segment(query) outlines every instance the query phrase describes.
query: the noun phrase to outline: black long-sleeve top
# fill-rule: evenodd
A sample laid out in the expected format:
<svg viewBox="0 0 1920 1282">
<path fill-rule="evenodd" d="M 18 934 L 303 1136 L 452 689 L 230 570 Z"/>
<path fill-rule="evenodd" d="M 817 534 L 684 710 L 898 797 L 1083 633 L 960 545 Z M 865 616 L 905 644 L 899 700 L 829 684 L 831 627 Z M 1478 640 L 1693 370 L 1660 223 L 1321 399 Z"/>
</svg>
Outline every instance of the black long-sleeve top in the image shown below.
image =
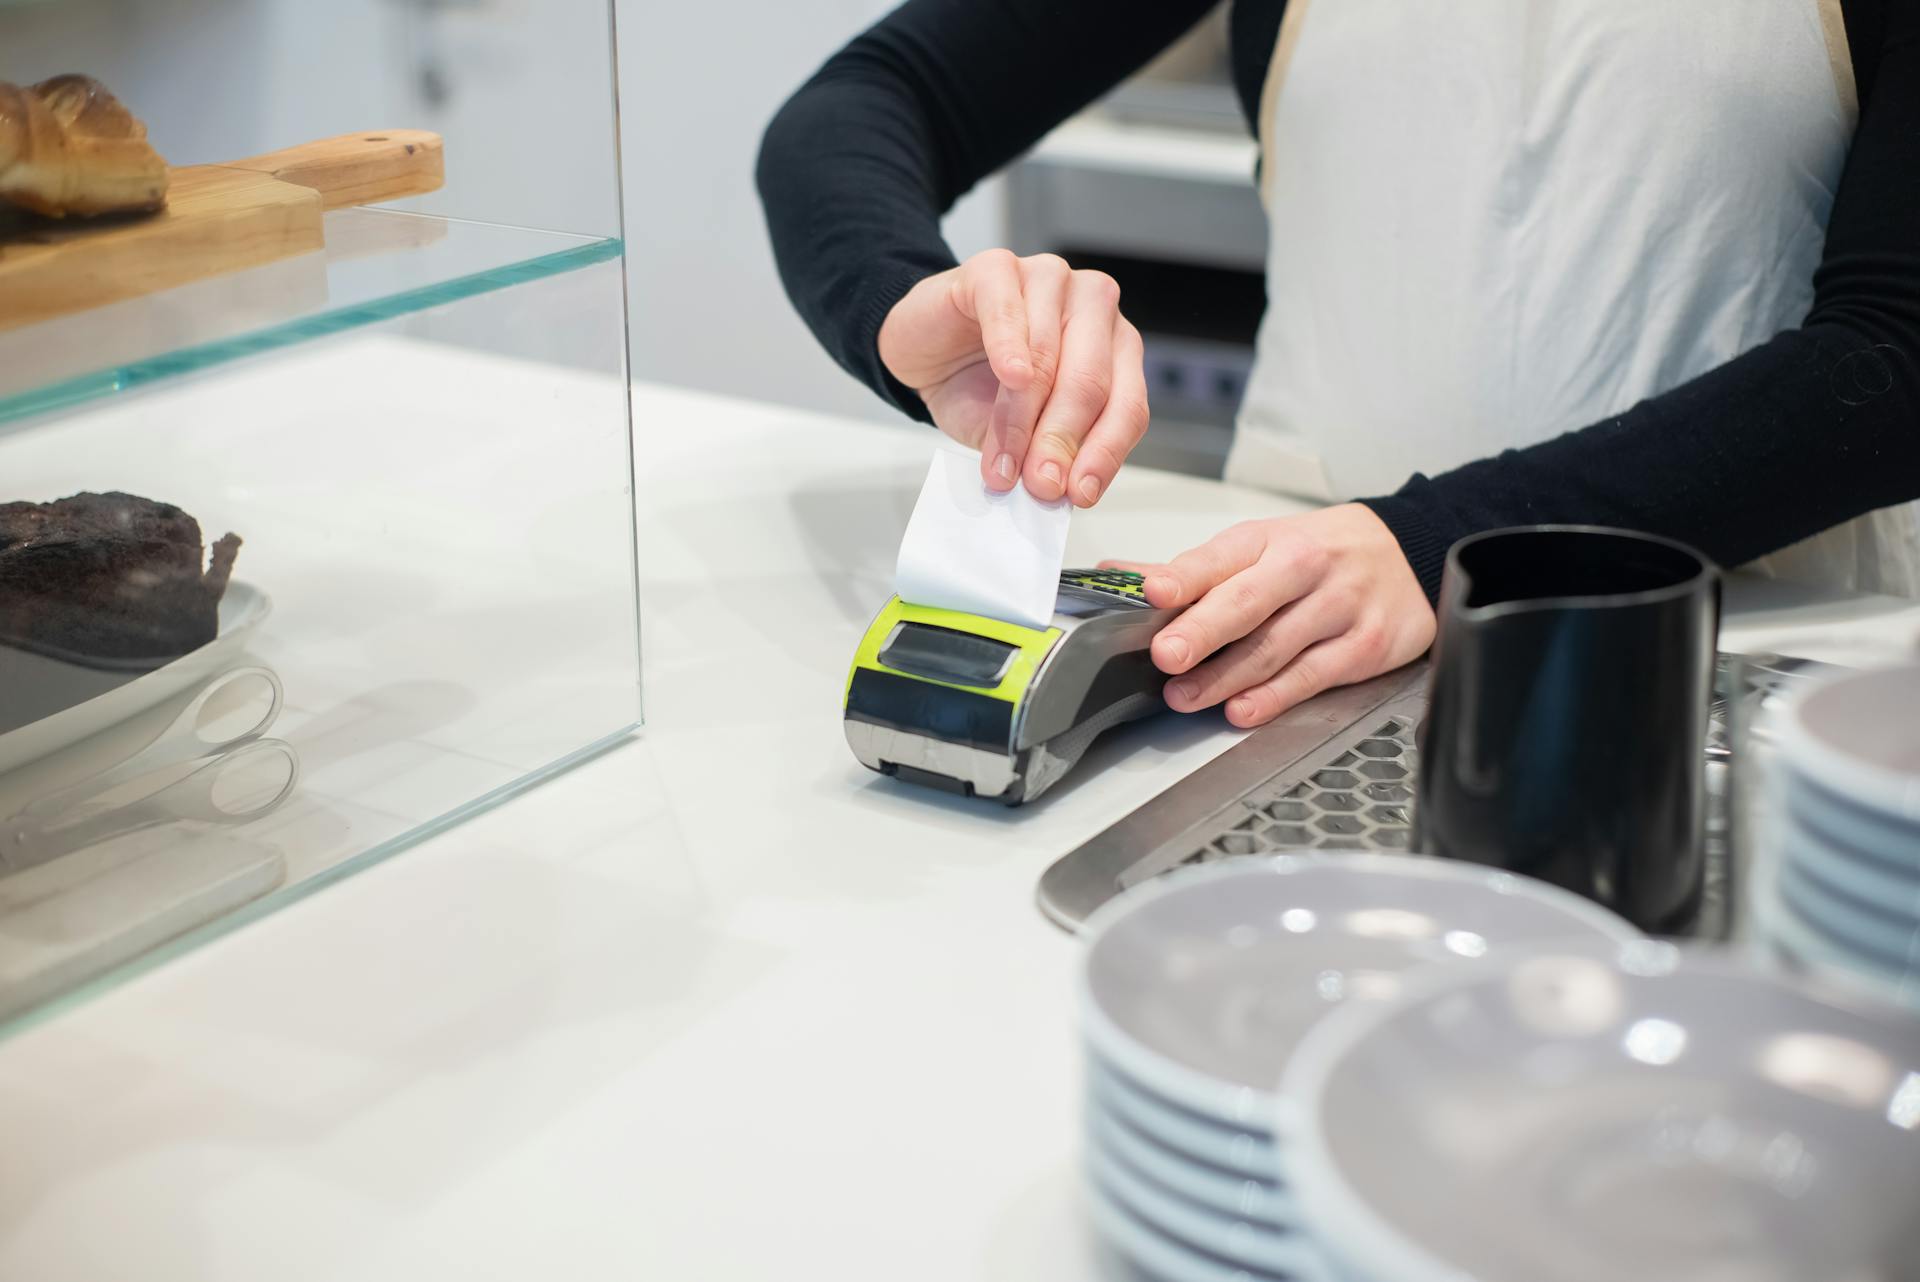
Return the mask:
<svg viewBox="0 0 1920 1282">
<path fill-rule="evenodd" d="M 1687 541 L 1732 566 L 1877 508 L 1920 497 L 1920 4 L 1909 0 L 1842 0 L 1860 106 L 1806 320 L 1718 368 L 1594 425 L 1429 477 L 1416 474 L 1395 494 L 1364 500 L 1390 527 L 1430 597 L 1436 595 L 1446 551 L 1453 541 L 1479 530 L 1539 522 L 1593 523 L 1646 530 Z M 877 334 L 886 314 L 917 280 L 955 265 L 938 223 L 957 197 L 1150 60 L 1215 6 L 1211 0 L 910 0 L 832 57 L 785 105 L 766 132 L 757 177 L 783 282 L 797 309 L 836 361 L 909 416 L 930 418 L 918 395 L 890 375 L 878 357 Z M 1236 90 L 1252 123 L 1286 0 L 1232 0 L 1232 46 Z"/>
</svg>

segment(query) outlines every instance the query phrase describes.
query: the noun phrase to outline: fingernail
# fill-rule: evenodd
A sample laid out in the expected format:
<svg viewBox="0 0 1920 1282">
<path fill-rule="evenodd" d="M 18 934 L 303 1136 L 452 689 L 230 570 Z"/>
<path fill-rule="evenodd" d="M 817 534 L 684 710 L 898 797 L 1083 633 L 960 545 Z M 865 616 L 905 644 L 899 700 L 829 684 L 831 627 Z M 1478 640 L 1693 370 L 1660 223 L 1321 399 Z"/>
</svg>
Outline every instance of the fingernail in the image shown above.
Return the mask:
<svg viewBox="0 0 1920 1282">
<path fill-rule="evenodd" d="M 1230 717 L 1241 719 L 1250 718 L 1255 711 L 1251 700 L 1241 697 L 1230 700 L 1227 707 L 1227 711 Z"/>
<path fill-rule="evenodd" d="M 1190 680 L 1181 680 L 1171 683 L 1171 690 L 1174 696 L 1182 703 L 1191 703 L 1196 699 L 1198 692 L 1197 683 Z"/>
<path fill-rule="evenodd" d="M 1039 469 L 1040 477 L 1051 485 L 1064 488 L 1063 474 L 1059 465 L 1053 461 L 1043 462 Z"/>
<path fill-rule="evenodd" d="M 1018 376 L 1028 373 L 1030 369 L 1028 362 L 1023 358 L 1015 357 L 1007 361 L 1007 373 Z"/>
<path fill-rule="evenodd" d="M 1189 644 L 1182 638 L 1174 637 L 1167 640 L 1164 644 L 1164 648 L 1170 660 L 1177 664 L 1184 664 L 1188 659 L 1191 652 Z"/>
<path fill-rule="evenodd" d="M 996 459 L 993 465 L 993 471 L 1000 479 L 1010 482 L 1014 480 L 1017 473 L 1016 464 L 1011 454 L 1002 452 Z"/>
<path fill-rule="evenodd" d="M 1093 504 L 1098 498 L 1100 491 L 1100 483 L 1097 477 L 1089 475 L 1083 478 L 1078 487 L 1082 500 L 1088 504 Z"/>
<path fill-rule="evenodd" d="M 1171 580 L 1161 576 L 1150 576 L 1143 579 L 1142 587 L 1144 592 L 1155 594 L 1159 594 L 1173 591 L 1174 586 Z"/>
</svg>

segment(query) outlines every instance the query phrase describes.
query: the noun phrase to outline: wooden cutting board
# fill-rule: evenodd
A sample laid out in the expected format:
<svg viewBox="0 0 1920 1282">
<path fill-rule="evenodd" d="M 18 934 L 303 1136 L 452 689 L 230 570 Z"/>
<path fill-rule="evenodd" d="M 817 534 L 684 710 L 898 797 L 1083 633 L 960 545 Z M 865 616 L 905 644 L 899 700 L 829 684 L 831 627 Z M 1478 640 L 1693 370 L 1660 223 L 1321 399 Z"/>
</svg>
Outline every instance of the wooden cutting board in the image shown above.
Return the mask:
<svg viewBox="0 0 1920 1282">
<path fill-rule="evenodd" d="M 431 192 L 443 184 L 442 138 L 426 131 L 393 130 L 340 136 L 244 160 L 171 169 L 167 208 L 155 214 L 93 219 L 48 219 L 22 214 L 0 219 L 0 331 L 323 248 L 323 212 Z"/>
</svg>

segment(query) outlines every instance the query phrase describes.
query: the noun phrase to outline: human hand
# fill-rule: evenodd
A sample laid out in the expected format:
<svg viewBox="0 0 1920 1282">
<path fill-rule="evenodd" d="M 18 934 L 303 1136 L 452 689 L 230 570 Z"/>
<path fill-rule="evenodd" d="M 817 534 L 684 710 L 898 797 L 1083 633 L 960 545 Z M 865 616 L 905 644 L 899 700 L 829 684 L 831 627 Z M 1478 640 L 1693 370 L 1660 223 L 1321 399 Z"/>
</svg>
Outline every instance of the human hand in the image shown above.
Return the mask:
<svg viewBox="0 0 1920 1282">
<path fill-rule="evenodd" d="M 1165 701 L 1175 710 L 1192 713 L 1225 700 L 1227 720 L 1238 727 L 1258 726 L 1325 689 L 1368 679 L 1411 661 L 1427 650 L 1435 637 L 1436 616 L 1395 538 L 1378 516 L 1361 504 L 1346 504 L 1298 516 L 1244 522 L 1162 566 L 1111 561 L 1106 566 L 1142 572 L 1147 600 L 1157 608 L 1189 607 L 1154 638 L 1151 651 L 1156 666 L 1174 677 L 1165 685 Z"/>
<path fill-rule="evenodd" d="M 1032 495 L 1047 502 L 1067 496 L 1076 506 L 1089 507 L 1109 488 L 1120 466 L 1148 429 L 1148 400 L 1141 335 L 1119 312 L 1119 286 L 1104 272 L 1074 270 L 1056 254 L 1019 257 L 997 248 L 919 282 L 888 313 L 878 335 L 878 351 L 889 372 L 921 395 L 939 429 L 982 454 L 982 479 L 995 491 L 1009 491 L 1019 478 Z"/>
</svg>

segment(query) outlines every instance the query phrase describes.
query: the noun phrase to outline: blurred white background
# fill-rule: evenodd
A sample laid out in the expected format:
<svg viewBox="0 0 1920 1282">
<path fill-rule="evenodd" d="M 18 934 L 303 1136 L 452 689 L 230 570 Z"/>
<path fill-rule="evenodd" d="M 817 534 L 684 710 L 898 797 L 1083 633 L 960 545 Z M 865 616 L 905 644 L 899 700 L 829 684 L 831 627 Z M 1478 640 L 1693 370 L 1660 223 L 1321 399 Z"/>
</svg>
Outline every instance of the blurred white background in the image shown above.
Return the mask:
<svg viewBox="0 0 1920 1282">
<path fill-rule="evenodd" d="M 148 123 L 155 146 L 175 165 L 234 159 L 329 135 L 373 128 L 428 128 L 448 137 L 447 186 L 417 206 L 444 215 L 611 236 L 623 231 L 611 160 L 617 142 L 603 0 L 0 0 L 0 80 L 26 83 L 70 69 L 100 76 Z M 624 206 L 633 376 L 887 422 L 899 416 L 834 366 L 796 318 L 779 285 L 752 180 L 760 134 L 782 101 L 839 45 L 883 14 L 895 0 L 748 0 L 663 4 L 616 0 Z M 1025 161 L 971 193 L 947 219 L 948 238 L 960 256 L 994 245 L 1059 252 L 1120 277 L 1129 315 L 1145 330 L 1156 425 L 1141 459 L 1217 474 L 1252 351 L 1266 229 L 1251 183 L 1253 148 L 1226 80 L 1223 12 L 1216 17 L 1096 111 L 1057 132 Z M 585 317 L 577 333 L 544 321 L 534 345 L 545 358 L 566 361 L 595 326 Z"/>
<path fill-rule="evenodd" d="M 331 134 L 378 127 L 428 127 L 448 136 L 448 186 L 422 205 L 451 215 L 603 234 L 619 229 L 607 158 L 615 142 L 604 43 L 605 0 L 10 0 L 0 0 L 0 79 L 25 83 L 71 69 L 100 76 L 147 121 L 156 146 L 174 165 L 232 159 Z M 620 0 L 618 6 L 621 118 L 633 373 L 645 378 L 882 419 L 898 417 L 831 364 L 794 315 L 779 286 L 753 190 L 752 169 L 761 131 L 784 98 L 839 45 L 889 8 L 888 0 L 792 0 L 753 6 L 750 22 L 736 4 L 657 4 Z M 949 233 L 962 254 L 1004 240 L 996 195 L 984 188 L 954 212 Z M 542 118 L 575 122 L 561 137 L 521 119 L 516 102 L 540 100 Z"/>
<path fill-rule="evenodd" d="M 890 0 L 784 0 L 777 4 L 701 3 L 665 5 L 623 0 L 619 4 L 622 112 L 634 374 L 894 422 L 898 416 L 831 363 L 793 313 L 780 288 L 751 182 L 761 132 L 782 101 L 834 50 L 893 6 Z M 947 237 L 961 256 L 1005 241 L 996 183 L 985 184 L 962 202 L 947 221 Z"/>
</svg>

